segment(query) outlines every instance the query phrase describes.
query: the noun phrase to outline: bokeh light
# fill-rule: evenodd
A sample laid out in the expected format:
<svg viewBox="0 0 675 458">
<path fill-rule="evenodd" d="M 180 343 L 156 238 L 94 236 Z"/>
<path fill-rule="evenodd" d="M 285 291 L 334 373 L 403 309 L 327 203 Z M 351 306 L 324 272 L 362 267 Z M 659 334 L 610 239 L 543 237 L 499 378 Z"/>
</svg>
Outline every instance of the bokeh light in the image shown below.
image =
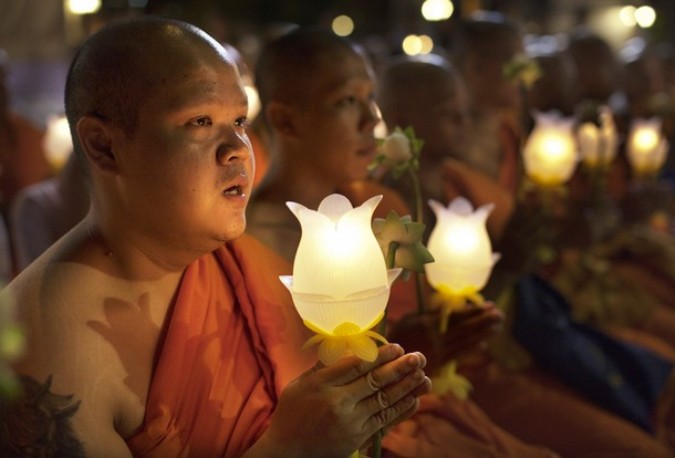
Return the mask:
<svg viewBox="0 0 675 458">
<path fill-rule="evenodd" d="M 651 27 L 654 23 L 656 19 L 656 13 L 654 9 L 650 6 L 645 5 L 638 7 L 635 11 L 635 19 L 638 25 L 643 28 L 647 28 Z"/>
<path fill-rule="evenodd" d="M 333 31 L 336 35 L 344 37 L 348 36 L 352 34 L 354 30 L 354 22 L 349 16 L 345 15 L 340 15 L 333 19 L 331 27 Z"/>
<path fill-rule="evenodd" d="M 426 54 L 429 54 L 433 49 L 434 44 L 432 38 L 427 35 L 420 35 L 410 34 L 404 38 L 402 45 L 402 49 L 405 54 L 410 56 Z"/>
<path fill-rule="evenodd" d="M 102 4 L 101 0 L 67 0 L 66 5 L 67 9 L 73 14 L 81 15 L 85 14 L 89 14 L 97 12 L 101 8 Z"/>
<path fill-rule="evenodd" d="M 454 13 L 454 4 L 449 0 L 425 0 L 421 8 L 421 12 L 424 18 L 428 21 L 440 21 L 448 19 Z"/>
</svg>

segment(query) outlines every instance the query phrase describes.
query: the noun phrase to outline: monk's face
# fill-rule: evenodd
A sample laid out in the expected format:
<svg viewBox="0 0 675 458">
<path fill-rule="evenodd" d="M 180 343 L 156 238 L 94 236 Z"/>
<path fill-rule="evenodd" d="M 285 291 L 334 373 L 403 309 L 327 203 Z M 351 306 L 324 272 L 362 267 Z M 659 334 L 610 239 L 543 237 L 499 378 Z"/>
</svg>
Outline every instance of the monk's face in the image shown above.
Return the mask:
<svg viewBox="0 0 675 458">
<path fill-rule="evenodd" d="M 408 112 L 402 114 L 410 120 L 408 124 L 413 126 L 418 137 L 424 140 L 422 156 L 423 161 L 438 161 L 448 157 L 460 157 L 467 146 L 468 137 L 469 117 L 468 96 L 462 82 L 439 76 L 433 80 L 427 81 L 423 87 L 410 88 L 415 94 Z"/>
<path fill-rule="evenodd" d="M 368 164 L 372 161 L 375 153 L 376 143 L 374 136 L 374 128 L 379 118 L 377 114 L 374 99 L 374 86 L 370 68 L 360 56 L 340 54 L 331 59 L 326 59 L 312 74 L 308 82 L 307 91 L 297 116 L 298 121 L 298 130 L 306 159 L 316 176 L 336 186 L 366 177 Z"/>
<path fill-rule="evenodd" d="M 520 97 L 517 81 L 508 79 L 503 75 L 504 67 L 513 57 L 517 53 L 522 52 L 522 45 L 518 39 L 513 38 L 484 45 L 484 47 L 475 50 L 466 58 L 466 63 L 463 67 L 463 76 L 469 90 L 474 108 L 480 111 L 496 109 L 513 109 L 519 107 Z"/>
<path fill-rule="evenodd" d="M 219 243 L 238 237 L 245 230 L 245 208 L 250 193 L 253 164 L 250 143 L 246 133 L 247 99 L 238 74 L 234 66 L 212 50 L 201 50 L 196 47 L 185 53 L 154 67 L 155 91 L 140 105 L 137 125 L 134 134 L 123 136 L 117 146 L 122 178 L 121 189 L 129 218 L 147 234 L 183 248 L 193 247 L 197 250 L 213 249 Z"/>
</svg>

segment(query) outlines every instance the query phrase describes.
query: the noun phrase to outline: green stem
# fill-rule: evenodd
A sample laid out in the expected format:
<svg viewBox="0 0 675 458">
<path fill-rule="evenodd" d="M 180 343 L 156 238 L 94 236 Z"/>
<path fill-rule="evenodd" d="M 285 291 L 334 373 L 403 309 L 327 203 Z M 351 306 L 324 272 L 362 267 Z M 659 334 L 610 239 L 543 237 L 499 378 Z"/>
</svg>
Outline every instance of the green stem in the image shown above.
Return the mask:
<svg viewBox="0 0 675 458">
<path fill-rule="evenodd" d="M 391 269 L 395 268 L 395 258 L 396 252 L 400 245 L 400 242 L 393 241 L 389 244 L 385 258 L 386 269 Z M 385 307 L 384 315 L 383 319 L 382 319 L 378 328 L 380 334 L 384 336 L 386 331 L 387 309 Z"/>
<path fill-rule="evenodd" d="M 418 314 L 423 315 L 425 309 L 424 304 L 424 292 L 423 288 L 424 284 L 424 280 L 421 273 L 417 272 L 413 275 L 415 276 L 416 296 L 418 308 Z"/>
<path fill-rule="evenodd" d="M 373 440 L 373 444 L 371 452 L 371 458 L 380 458 L 381 456 L 381 442 L 383 435 L 383 434 L 382 430 L 378 430 L 375 434 Z"/>
<path fill-rule="evenodd" d="M 413 186 L 414 196 L 414 200 L 415 208 L 413 209 L 416 216 L 415 221 L 420 223 L 424 223 L 424 218 L 423 203 L 420 183 L 417 175 L 411 167 L 407 169 Z"/>
<path fill-rule="evenodd" d="M 391 269 L 395 268 L 395 258 L 396 252 L 400 245 L 400 242 L 393 241 L 389 244 L 387 253 L 385 258 L 386 268 Z"/>
<path fill-rule="evenodd" d="M 424 214 L 423 201 L 420 182 L 415 170 L 411 166 L 407 170 L 413 187 L 415 208 L 413 209 L 416 216 L 415 221 L 424 224 Z M 418 308 L 418 312 L 421 316 L 424 312 L 424 278 L 422 277 L 422 273 L 417 272 L 414 274 L 415 280 L 416 297 Z"/>
</svg>

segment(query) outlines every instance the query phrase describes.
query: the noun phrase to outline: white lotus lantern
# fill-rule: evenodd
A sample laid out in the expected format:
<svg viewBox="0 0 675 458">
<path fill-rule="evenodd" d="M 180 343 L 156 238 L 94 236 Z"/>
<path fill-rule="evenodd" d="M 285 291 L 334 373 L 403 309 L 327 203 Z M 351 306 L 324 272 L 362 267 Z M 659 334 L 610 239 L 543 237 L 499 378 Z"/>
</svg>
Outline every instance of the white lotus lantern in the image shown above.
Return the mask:
<svg viewBox="0 0 675 458">
<path fill-rule="evenodd" d="M 616 128 L 611 111 L 608 107 L 600 107 L 598 116 L 599 122 L 599 126 L 592 122 L 587 122 L 580 125 L 577 131 L 577 142 L 582 161 L 588 168 L 603 168 L 609 166 L 616 156 L 618 148 L 618 137 Z"/>
<path fill-rule="evenodd" d="M 375 196 L 354 209 L 346 197 L 339 194 L 332 194 L 323 200 L 316 211 L 294 202 L 288 202 L 287 206 L 299 220 L 302 228 L 302 236 L 295 256 L 292 276 L 281 276 L 281 280 L 291 293 L 295 306 L 306 325 L 318 334 L 307 342 L 306 347 L 320 342 L 319 359 L 328 366 L 345 354 L 353 353 L 365 360 L 372 361 L 377 357 L 377 347 L 373 339 L 385 341 L 383 337 L 370 329 L 383 319 L 391 285 L 402 269 L 386 269 L 384 257 L 372 229 L 371 221 L 374 210 L 383 196 Z"/>
<path fill-rule="evenodd" d="M 556 113 L 535 113 L 535 126 L 524 147 L 523 156 L 525 172 L 537 184 L 543 186 L 558 186 L 569 180 L 576 166 L 578 159 L 573 133 L 574 119 L 561 117 Z"/>
<path fill-rule="evenodd" d="M 669 146 L 668 142 L 664 137 L 661 131 L 662 123 L 661 119 L 655 117 L 648 119 L 639 118 L 632 121 L 628 139 L 627 149 L 628 159 L 633 170 L 639 175 L 648 175 L 658 172 L 665 162 Z"/>
<path fill-rule="evenodd" d="M 482 206 L 475 211 L 469 201 L 461 196 L 451 201 L 447 208 L 437 201 L 430 200 L 429 204 L 435 213 L 437 221 L 429 239 L 428 248 L 436 261 L 425 265 L 428 282 L 440 293 L 437 305 L 441 305 L 446 318 L 454 310 L 465 305 L 467 300 L 478 304 L 485 302 L 479 292 L 487 283 L 493 267 L 500 255 L 492 252 L 491 242 L 486 227 L 486 220 L 494 205 L 490 204 Z M 441 324 L 443 331 L 447 320 L 442 319 Z"/>
</svg>

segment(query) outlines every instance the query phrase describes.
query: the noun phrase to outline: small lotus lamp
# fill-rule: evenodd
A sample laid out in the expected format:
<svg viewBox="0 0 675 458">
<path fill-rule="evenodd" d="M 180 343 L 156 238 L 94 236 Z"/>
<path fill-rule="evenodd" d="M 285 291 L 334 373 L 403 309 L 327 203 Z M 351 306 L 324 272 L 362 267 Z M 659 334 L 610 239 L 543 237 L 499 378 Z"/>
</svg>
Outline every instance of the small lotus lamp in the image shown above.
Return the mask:
<svg viewBox="0 0 675 458">
<path fill-rule="evenodd" d="M 536 184 L 545 187 L 555 187 L 563 184 L 570 179 L 578 161 L 578 156 L 573 135 L 573 129 L 574 119 L 562 117 L 556 113 L 535 113 L 535 126 L 524 147 L 523 155 L 525 172 Z"/>
<path fill-rule="evenodd" d="M 291 293 L 296 309 L 307 327 L 317 334 L 306 342 L 305 348 L 319 343 L 319 358 L 326 365 L 332 364 L 344 355 L 353 354 L 367 361 L 373 361 L 377 356 L 376 340 L 386 343 L 386 339 L 371 329 L 383 319 L 391 285 L 402 269 L 388 269 L 371 225 L 372 214 L 383 196 L 375 196 L 354 209 L 349 200 L 340 194 L 332 194 L 323 200 L 315 212 L 293 201 L 286 204 L 301 223 L 302 234 L 293 265 L 293 275 L 279 277 Z"/>
<path fill-rule="evenodd" d="M 599 125 L 593 122 L 585 122 L 578 127 L 577 134 L 577 142 L 582 162 L 588 169 L 605 168 L 610 165 L 616 156 L 618 148 L 618 137 L 616 128 L 611 111 L 608 107 L 604 106 L 598 109 L 598 119 Z"/>
<path fill-rule="evenodd" d="M 492 252 L 491 244 L 486 227 L 486 220 L 495 205 L 491 204 L 482 206 L 475 211 L 471 203 L 463 197 L 457 197 L 446 207 L 434 200 L 428 202 L 436 216 L 437 222 L 430 236 L 428 248 L 436 261 L 424 265 L 428 281 L 438 293 L 432 305 L 442 308 L 441 331 L 445 332 L 447 325 L 447 318 L 453 311 L 465 306 L 467 301 L 482 305 L 484 300 L 479 291 L 485 286 L 495 263 L 501 255 Z"/>
<path fill-rule="evenodd" d="M 652 175 L 659 171 L 665 162 L 669 146 L 668 142 L 664 137 L 661 130 L 662 122 L 660 118 L 656 117 L 648 119 L 640 118 L 632 120 L 627 146 L 628 159 L 633 171 L 639 176 L 647 176 Z"/>
</svg>

